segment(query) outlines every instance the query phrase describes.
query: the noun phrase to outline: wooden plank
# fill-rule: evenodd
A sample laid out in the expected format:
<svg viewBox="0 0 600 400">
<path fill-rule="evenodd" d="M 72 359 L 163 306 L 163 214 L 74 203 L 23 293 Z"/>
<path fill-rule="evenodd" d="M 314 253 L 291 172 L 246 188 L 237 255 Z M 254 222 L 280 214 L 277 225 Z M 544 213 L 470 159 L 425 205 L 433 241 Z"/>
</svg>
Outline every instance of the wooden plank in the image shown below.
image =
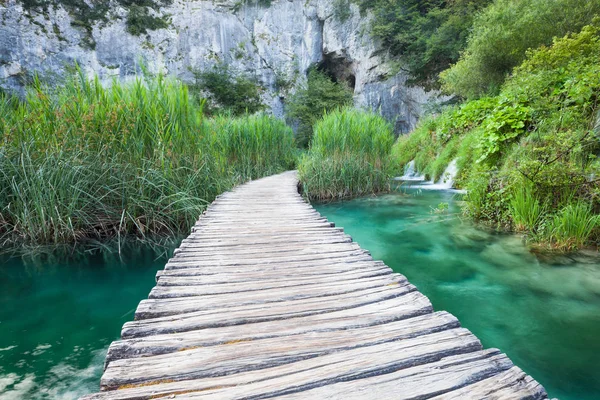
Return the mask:
<svg viewBox="0 0 600 400">
<path fill-rule="evenodd" d="M 148 318 L 127 322 L 124 326 L 121 334 L 123 339 L 166 333 L 170 333 L 246 324 L 322 314 L 345 310 L 402 296 L 417 290 L 413 285 L 407 283 L 400 287 L 393 287 L 375 288 L 346 294 L 330 296 L 326 298 L 311 298 L 275 303 L 270 303 L 268 307 L 261 305 L 248 305 L 223 308 L 218 307 L 204 310 L 162 317 Z"/>
<path fill-rule="evenodd" d="M 237 342 L 205 348 L 198 348 L 174 353 L 138 358 L 117 360 L 110 363 L 101 379 L 101 386 L 104 390 L 115 389 L 124 385 L 137 384 L 167 380 L 177 381 L 221 376 L 286 364 L 326 354 L 337 353 L 349 356 L 344 349 L 349 350 L 343 343 L 338 346 L 311 341 L 307 343 L 305 336 L 287 336 L 284 344 L 280 344 L 284 338 L 267 339 L 244 342 Z M 402 340 L 400 334 L 393 348 L 401 354 L 408 365 L 417 365 L 437 360 L 451 355 L 465 353 L 482 349 L 479 341 L 467 330 L 458 328 Z M 370 344 L 378 344 L 377 340 Z M 365 340 L 364 345 L 370 345 Z"/>
<path fill-rule="evenodd" d="M 172 353 L 202 347 L 216 346 L 226 344 L 271 339 L 271 343 L 277 343 L 276 349 L 285 347 L 288 342 L 295 344 L 302 341 L 301 347 L 313 350 L 318 346 L 330 349 L 359 347 L 367 343 L 373 344 L 381 342 L 405 339 L 459 327 L 458 321 L 447 313 L 415 315 L 420 311 L 405 304 L 399 307 L 395 314 L 388 310 L 389 316 L 357 314 L 356 318 L 343 317 L 325 318 L 313 318 L 314 322 L 308 318 L 270 321 L 266 323 L 246 324 L 229 328 L 208 328 L 203 331 L 196 330 L 179 333 L 156 335 L 113 342 L 110 347 L 106 359 L 107 364 L 118 359 L 141 357 Z M 220 350 L 229 351 L 220 346 Z M 377 325 L 377 329 L 372 328 Z"/>
<path fill-rule="evenodd" d="M 547 399 L 547 394 L 544 388 L 537 382 L 517 367 L 512 367 L 511 369 L 490 377 L 484 380 L 476 382 L 457 390 L 434 397 L 433 399 L 438 400 L 488 399 L 503 400 L 523 399 L 530 400 L 540 400 Z"/>
<path fill-rule="evenodd" d="M 157 285 L 138 307 L 135 320 L 124 325 L 120 339 L 109 347 L 100 392 L 85 399 L 153 399 L 157 398 L 204 399 L 314 398 L 321 399 L 480 399 L 547 399 L 540 385 L 511 364 L 507 357 L 496 350 L 482 350 L 478 339 L 460 326 L 456 318 L 445 312 L 434 312 L 428 299 L 403 277 L 372 257 L 339 228 L 324 218 L 301 199 L 296 190 L 296 173 L 291 172 L 248 183 L 220 196 L 207 209 L 162 271 L 157 272 Z"/>
<path fill-rule="evenodd" d="M 357 280 L 333 282 L 320 282 L 298 285 L 282 288 L 275 285 L 272 287 L 263 288 L 259 285 L 254 286 L 254 290 L 241 291 L 235 290 L 235 285 L 231 286 L 223 292 L 219 290 L 217 286 L 204 287 L 192 286 L 156 286 L 150 291 L 149 299 L 159 299 L 200 296 L 207 297 L 213 300 L 220 298 L 225 299 L 234 296 L 236 301 L 243 301 L 247 299 L 268 299 L 275 298 L 288 299 L 301 298 L 307 295 L 312 297 L 321 290 L 328 290 L 339 289 L 336 293 L 346 293 L 357 290 L 362 288 L 392 285 L 406 282 L 406 278 L 398 274 L 388 274 L 390 275 L 379 276 Z"/>
<path fill-rule="evenodd" d="M 124 400 L 158 398 L 173 396 L 178 399 L 187 398 L 230 399 L 279 397 L 283 394 L 297 393 L 311 400 L 310 389 L 332 384 L 360 379 L 364 377 L 377 376 L 384 380 L 387 374 L 405 368 L 407 375 L 439 370 L 451 370 L 454 365 L 477 363 L 492 358 L 489 362 L 496 362 L 499 370 L 510 365 L 504 361 L 505 357 L 496 349 L 471 352 L 442 358 L 436 362 L 411 367 L 406 365 L 401 354 L 395 351 L 393 342 L 351 350 L 345 354 L 331 354 L 304 360 L 293 363 L 261 370 L 244 372 L 227 376 L 183 381 L 125 388 L 121 390 L 104 392 L 85 397 L 86 400 Z M 383 398 L 392 398 L 402 387 L 398 387 Z"/>
</svg>

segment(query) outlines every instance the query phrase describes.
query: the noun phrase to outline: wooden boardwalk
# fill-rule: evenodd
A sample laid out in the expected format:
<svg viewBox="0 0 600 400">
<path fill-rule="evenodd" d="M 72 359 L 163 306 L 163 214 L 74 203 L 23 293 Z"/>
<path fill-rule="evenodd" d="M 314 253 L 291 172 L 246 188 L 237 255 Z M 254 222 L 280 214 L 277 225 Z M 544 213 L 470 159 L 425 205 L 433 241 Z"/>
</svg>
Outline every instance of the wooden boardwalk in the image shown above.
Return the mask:
<svg viewBox="0 0 600 400">
<path fill-rule="evenodd" d="M 369 255 L 339 229 L 322 217 L 298 195 L 295 171 L 247 183 L 219 197 L 201 218 L 164 269 L 157 274 L 157 284 L 136 311 L 135 321 L 124 324 L 121 340 L 111 343 L 106 359 L 106 368 L 101 380 L 101 392 L 83 397 L 90 399 L 329 399 L 547 399 L 544 389 L 496 349 L 484 350 L 476 337 L 460 325 L 456 318 L 445 312 L 434 312 L 428 299 L 403 277 Z"/>
</svg>

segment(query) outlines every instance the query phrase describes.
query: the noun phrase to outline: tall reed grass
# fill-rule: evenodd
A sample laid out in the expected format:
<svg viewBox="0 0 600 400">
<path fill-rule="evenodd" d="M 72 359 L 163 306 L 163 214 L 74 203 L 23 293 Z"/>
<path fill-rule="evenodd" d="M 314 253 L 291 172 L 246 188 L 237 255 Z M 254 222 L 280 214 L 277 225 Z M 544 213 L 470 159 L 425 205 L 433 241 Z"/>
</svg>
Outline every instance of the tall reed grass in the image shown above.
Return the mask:
<svg viewBox="0 0 600 400">
<path fill-rule="evenodd" d="M 263 115 L 206 120 L 202 111 L 203 102 L 192 99 L 185 85 L 175 80 L 162 77 L 140 78 L 129 84 L 114 83 L 104 88 L 97 79 L 89 80 L 80 71 L 59 88 L 51 89 L 36 80 L 23 101 L 5 97 L 0 100 L 0 246 L 77 243 L 134 235 L 147 241 L 156 236 L 184 234 L 214 197 L 239 182 L 288 169 L 294 162 L 293 132 L 280 121 Z"/>
<path fill-rule="evenodd" d="M 593 231 L 600 226 L 600 215 L 595 215 L 590 205 L 582 202 L 568 204 L 550 219 L 546 222 L 546 234 L 550 242 L 556 248 L 560 250 L 570 251 L 584 246 L 590 237 Z"/>
<path fill-rule="evenodd" d="M 381 117 L 375 114 L 352 109 L 342 109 L 327 114 L 314 127 L 314 133 L 309 150 L 301 159 L 299 166 L 300 179 L 304 192 L 310 199 L 319 200 L 341 199 L 356 196 L 386 191 L 390 188 L 391 171 L 389 154 L 394 141 L 391 126 Z"/>
</svg>

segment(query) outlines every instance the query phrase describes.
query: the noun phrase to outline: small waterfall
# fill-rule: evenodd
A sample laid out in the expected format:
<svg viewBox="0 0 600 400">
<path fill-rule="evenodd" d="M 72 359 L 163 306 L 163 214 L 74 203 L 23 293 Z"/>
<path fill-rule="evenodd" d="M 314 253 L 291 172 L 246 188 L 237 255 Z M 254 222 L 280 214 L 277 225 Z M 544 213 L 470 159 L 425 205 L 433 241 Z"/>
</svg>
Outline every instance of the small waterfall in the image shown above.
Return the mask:
<svg viewBox="0 0 600 400">
<path fill-rule="evenodd" d="M 453 159 L 447 167 L 441 177 L 436 184 L 440 189 L 450 189 L 453 187 L 456 176 L 458 172 L 457 159 Z"/>
<path fill-rule="evenodd" d="M 399 181 L 410 182 L 420 182 L 425 181 L 425 177 L 423 175 L 419 175 L 415 167 L 415 162 L 416 161 L 412 160 L 405 166 L 404 171 L 404 175 L 400 177 L 395 178 L 395 180 Z"/>
<path fill-rule="evenodd" d="M 456 190 L 452 189 L 458 172 L 457 159 L 453 159 L 446 168 L 439 180 L 437 182 L 429 181 L 425 181 L 425 177 L 423 175 L 419 175 L 415 168 L 415 162 L 414 160 L 408 163 L 405 167 L 403 176 L 395 178 L 395 180 L 403 182 L 407 187 L 426 190 L 450 190 L 461 193 L 465 193 L 465 190 Z"/>
</svg>

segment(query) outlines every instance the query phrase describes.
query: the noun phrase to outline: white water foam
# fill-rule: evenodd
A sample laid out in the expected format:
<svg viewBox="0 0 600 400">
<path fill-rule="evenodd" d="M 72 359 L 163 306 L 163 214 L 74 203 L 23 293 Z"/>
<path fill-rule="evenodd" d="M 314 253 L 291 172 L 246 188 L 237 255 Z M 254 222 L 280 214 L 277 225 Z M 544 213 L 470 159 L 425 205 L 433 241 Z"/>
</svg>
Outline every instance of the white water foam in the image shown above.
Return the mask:
<svg viewBox="0 0 600 400">
<path fill-rule="evenodd" d="M 419 175 L 415 168 L 415 164 L 414 159 L 405 166 L 405 172 L 403 176 L 395 178 L 396 181 L 401 181 L 405 183 L 406 187 L 427 190 L 448 190 L 459 193 L 466 193 L 466 191 L 453 189 L 455 179 L 458 172 L 457 159 L 453 159 L 445 170 L 441 177 L 437 182 L 429 181 L 425 181 L 425 177 L 423 175 Z"/>
</svg>

